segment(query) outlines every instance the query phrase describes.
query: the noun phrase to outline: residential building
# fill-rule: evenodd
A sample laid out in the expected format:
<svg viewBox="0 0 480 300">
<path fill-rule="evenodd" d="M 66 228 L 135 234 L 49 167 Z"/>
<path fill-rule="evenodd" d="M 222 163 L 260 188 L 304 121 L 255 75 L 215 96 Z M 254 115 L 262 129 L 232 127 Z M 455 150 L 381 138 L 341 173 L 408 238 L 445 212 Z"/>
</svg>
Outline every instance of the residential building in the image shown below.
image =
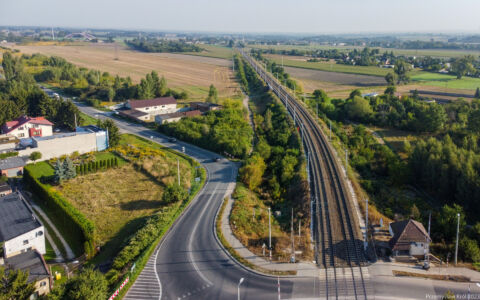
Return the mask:
<svg viewBox="0 0 480 300">
<path fill-rule="evenodd" d="M 21 157 L 16 156 L 14 157 L 9 157 L 0 161 L 0 171 L 2 176 L 12 177 L 14 176 L 18 176 L 23 174 L 23 169 L 25 165 L 25 160 Z"/>
<path fill-rule="evenodd" d="M 10 136 L 14 136 L 20 138 L 30 137 L 34 137 L 51 136 L 52 132 L 53 123 L 52 123 L 43 117 L 33 117 L 23 116 L 15 120 L 6 122 L 1 128 L 2 134 Z"/>
<path fill-rule="evenodd" d="M 43 155 L 39 161 L 46 160 L 64 155 L 69 155 L 76 151 L 80 154 L 96 151 L 102 151 L 108 148 L 108 135 L 105 130 L 93 125 L 88 125 L 90 126 L 77 127 L 76 132 L 58 134 L 47 137 L 38 137 L 26 139 L 22 139 L 19 146 L 22 150 L 18 151 L 20 155 L 28 157 L 31 153 L 37 151 Z"/>
<path fill-rule="evenodd" d="M 201 115 L 203 113 L 199 110 L 189 110 L 191 111 L 177 112 L 168 114 L 164 114 L 155 116 L 155 122 L 158 124 L 164 124 L 178 121 L 182 118 L 187 117 L 192 117 Z"/>
<path fill-rule="evenodd" d="M 12 190 L 9 184 L 5 182 L 1 182 L 3 183 L 0 183 L 0 197 L 2 197 L 12 193 Z"/>
<path fill-rule="evenodd" d="M 143 121 L 150 121 L 157 115 L 164 114 L 173 113 L 177 111 L 177 103 L 176 99 L 170 96 L 171 97 L 163 97 L 151 99 L 141 100 L 128 100 L 125 105 L 126 110 L 121 111 L 122 114 L 128 117 L 136 119 Z"/>
<path fill-rule="evenodd" d="M 20 270 L 24 272 L 28 272 L 29 274 L 27 281 L 28 283 L 35 282 L 35 292 L 31 299 L 35 299 L 50 292 L 52 287 L 52 278 L 46 263 L 42 256 L 37 250 L 31 250 L 5 259 L 5 265 L 8 270 Z"/>
<path fill-rule="evenodd" d="M 199 110 L 202 112 L 204 112 L 218 110 L 222 109 L 222 106 L 217 104 L 206 102 L 193 102 L 189 103 L 191 109 L 194 110 Z"/>
<path fill-rule="evenodd" d="M 391 248 L 394 256 L 398 256 L 405 255 L 417 257 L 423 257 L 429 249 L 429 245 L 431 240 L 423 225 L 419 222 L 412 219 L 390 223 L 389 228 L 389 232 L 392 237 L 389 242 Z"/>
<path fill-rule="evenodd" d="M 8 258 L 18 254 L 23 253 L 29 250 L 36 250 L 41 254 L 46 254 L 44 228 L 41 222 L 37 219 L 31 207 L 19 193 L 15 192 L 0 198 L 0 242 L 3 242 L 3 249 L 4 257 Z"/>
</svg>

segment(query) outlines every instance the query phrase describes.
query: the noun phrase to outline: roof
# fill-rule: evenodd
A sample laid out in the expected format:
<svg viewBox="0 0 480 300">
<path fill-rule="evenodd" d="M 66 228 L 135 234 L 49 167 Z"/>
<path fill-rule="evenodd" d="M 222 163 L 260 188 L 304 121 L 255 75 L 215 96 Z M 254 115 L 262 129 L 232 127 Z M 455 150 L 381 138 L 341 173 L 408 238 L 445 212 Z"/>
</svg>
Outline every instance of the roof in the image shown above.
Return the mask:
<svg viewBox="0 0 480 300">
<path fill-rule="evenodd" d="M 31 231 L 42 226 L 39 220 L 34 215 L 32 210 L 23 198 L 19 193 L 12 193 L 2 197 L 0 197 L 0 241 L 6 241 Z"/>
<path fill-rule="evenodd" d="M 52 126 L 55 125 L 43 117 L 29 117 L 24 115 L 14 120 L 6 122 L 2 127 L 2 131 L 4 134 L 8 133 L 25 124 L 28 123 L 43 125 L 48 125 Z"/>
<path fill-rule="evenodd" d="M 12 191 L 11 190 L 11 188 L 9 184 L 5 182 L 1 183 L 0 184 L 0 192 Z"/>
<path fill-rule="evenodd" d="M 143 116 L 147 116 L 150 114 L 134 109 L 130 109 L 132 110 L 123 110 L 119 112 L 119 113 L 128 117 L 136 118 L 145 117 Z"/>
<path fill-rule="evenodd" d="M 5 259 L 5 263 L 7 267 L 16 270 L 29 271 L 29 276 L 27 282 L 35 282 L 42 279 L 50 277 L 50 274 L 47 266 L 43 258 L 37 250 L 31 250 Z"/>
<path fill-rule="evenodd" d="M 396 222 L 390 223 L 390 227 L 393 233 L 393 237 L 390 241 L 390 244 L 394 250 L 400 250 L 403 244 L 409 244 L 412 242 L 425 242 L 427 238 L 430 242 L 430 238 L 423 225 L 419 222 L 412 219 Z"/>
<path fill-rule="evenodd" d="M 131 109 L 141 108 L 162 105 L 176 104 L 177 102 L 175 98 L 171 96 L 167 97 L 163 97 L 151 99 L 141 100 L 128 100 L 128 103 Z"/>
<path fill-rule="evenodd" d="M 15 157 L 9 157 L 0 161 L 0 170 L 3 170 L 16 168 L 25 166 L 25 160 L 22 158 L 17 156 Z"/>
<path fill-rule="evenodd" d="M 191 111 L 177 112 L 168 114 L 156 115 L 159 117 L 163 119 L 163 120 L 168 119 L 186 117 L 191 117 L 200 115 L 203 113 L 199 110 L 189 110 Z"/>
</svg>

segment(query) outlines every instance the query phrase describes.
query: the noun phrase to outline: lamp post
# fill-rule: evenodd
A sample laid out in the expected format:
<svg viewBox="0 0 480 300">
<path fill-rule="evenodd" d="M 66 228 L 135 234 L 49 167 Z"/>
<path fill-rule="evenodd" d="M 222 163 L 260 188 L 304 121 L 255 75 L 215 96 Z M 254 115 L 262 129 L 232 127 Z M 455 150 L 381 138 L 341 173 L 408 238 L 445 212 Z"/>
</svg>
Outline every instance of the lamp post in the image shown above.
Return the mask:
<svg viewBox="0 0 480 300">
<path fill-rule="evenodd" d="M 460 213 L 457 213 L 457 225 L 456 238 L 455 255 L 455 265 L 457 265 L 458 248 L 459 236 L 459 227 L 460 217 Z"/>
<path fill-rule="evenodd" d="M 237 299 L 240 300 L 240 286 L 243 282 L 244 280 L 243 276 L 242 278 L 240 278 L 237 288 L 237 297 L 238 295 Z"/>
<path fill-rule="evenodd" d="M 269 224 L 269 252 L 270 260 L 272 259 L 272 255 L 271 238 L 271 209 L 269 206 L 268 210 Z"/>
</svg>

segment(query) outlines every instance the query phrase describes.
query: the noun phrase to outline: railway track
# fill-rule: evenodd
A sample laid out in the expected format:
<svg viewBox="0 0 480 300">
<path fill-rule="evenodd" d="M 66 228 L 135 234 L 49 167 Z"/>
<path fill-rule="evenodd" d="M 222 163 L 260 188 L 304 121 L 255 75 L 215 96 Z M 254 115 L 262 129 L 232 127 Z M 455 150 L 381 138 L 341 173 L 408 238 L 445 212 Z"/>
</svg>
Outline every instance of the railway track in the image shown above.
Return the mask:
<svg viewBox="0 0 480 300">
<path fill-rule="evenodd" d="M 358 220 L 354 212 L 352 199 L 348 191 L 341 167 L 326 137 L 320 128 L 318 123 L 304 106 L 298 101 L 270 74 L 266 70 L 244 51 L 240 50 L 243 57 L 279 98 L 283 103 L 300 131 L 307 154 L 311 182 L 313 235 L 316 259 L 318 265 L 324 268 L 322 276 L 324 280 L 324 296 L 328 299 L 367 299 L 372 292 L 368 285 L 368 273 L 365 267 L 366 262 L 363 247 L 362 235 L 358 224 Z"/>
</svg>

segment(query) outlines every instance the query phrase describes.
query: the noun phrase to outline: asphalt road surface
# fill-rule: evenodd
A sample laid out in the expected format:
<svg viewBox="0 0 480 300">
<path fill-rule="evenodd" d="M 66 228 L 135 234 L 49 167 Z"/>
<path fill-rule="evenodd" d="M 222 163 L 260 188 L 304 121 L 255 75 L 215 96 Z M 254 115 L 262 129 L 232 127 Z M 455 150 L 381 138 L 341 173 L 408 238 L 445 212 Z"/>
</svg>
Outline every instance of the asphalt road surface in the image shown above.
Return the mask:
<svg viewBox="0 0 480 300">
<path fill-rule="evenodd" d="M 240 287 L 240 299 L 325 299 L 325 283 L 319 281 L 320 276 L 316 278 L 283 277 L 279 278 L 257 274 L 246 269 L 231 258 L 216 239 L 215 232 L 215 217 L 224 197 L 235 182 L 237 169 L 235 164 L 225 159 L 218 162 L 212 160 L 219 155 L 182 142 L 170 143 L 166 137 L 141 125 L 114 118 L 115 122 L 123 132 L 139 135 L 179 151 L 185 146 L 185 153 L 201 162 L 207 171 L 208 178 L 204 187 L 158 246 L 144 269 L 124 299 L 238 299 L 238 284 L 240 279 L 245 278 Z M 468 284 L 409 278 L 397 278 L 389 276 L 371 276 L 370 280 L 371 288 L 367 299 L 441 299 L 441 295 L 450 290 L 467 299 Z M 79 105 L 80 111 L 100 119 L 108 118 L 111 113 L 101 112 L 91 107 Z M 480 288 L 471 283 L 472 299 L 480 299 Z M 344 296 L 337 299 L 355 299 L 348 296 Z M 280 297 L 278 291 L 278 281 L 280 285 Z M 346 290 L 345 295 L 350 295 Z"/>
</svg>

